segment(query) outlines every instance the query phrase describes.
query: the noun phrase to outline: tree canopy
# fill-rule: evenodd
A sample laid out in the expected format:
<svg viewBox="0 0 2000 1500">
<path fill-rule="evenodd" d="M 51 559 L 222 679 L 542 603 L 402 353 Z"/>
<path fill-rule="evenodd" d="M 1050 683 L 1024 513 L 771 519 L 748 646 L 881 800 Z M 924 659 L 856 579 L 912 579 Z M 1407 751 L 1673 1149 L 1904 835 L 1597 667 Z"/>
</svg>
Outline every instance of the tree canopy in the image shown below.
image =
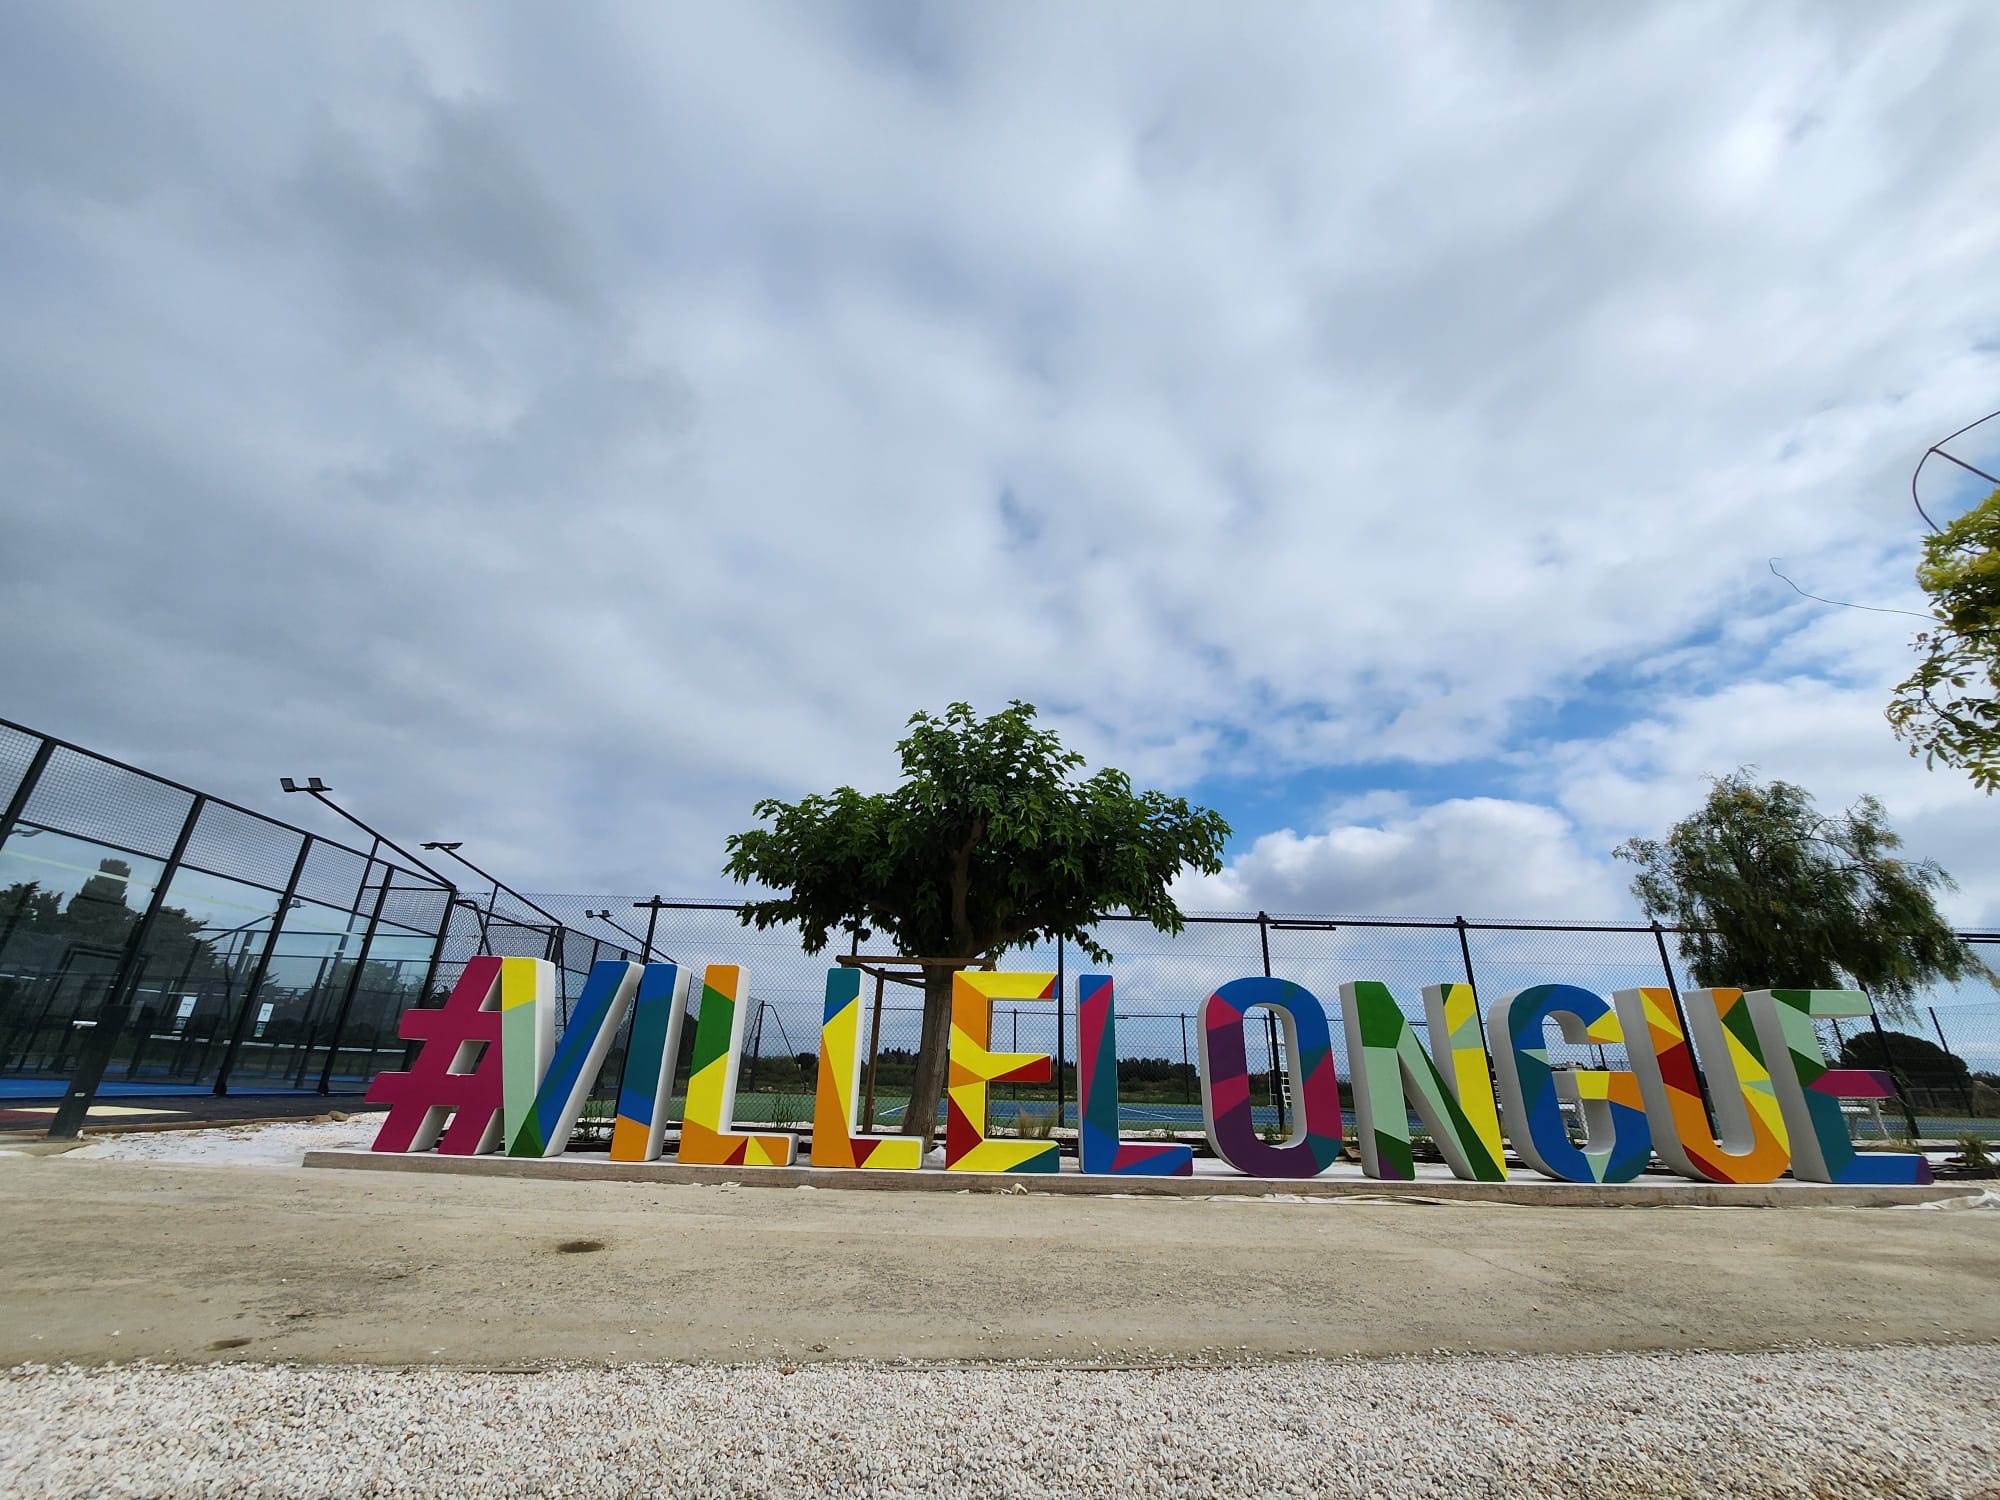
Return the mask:
<svg viewBox="0 0 2000 1500">
<path fill-rule="evenodd" d="M 1982 503 L 1925 540 L 1916 579 L 1930 598 L 1937 625 L 1917 635 L 1914 644 L 1924 657 L 1915 671 L 1898 687 L 1886 714 L 1894 730 L 1927 765 L 1943 764 L 1964 770 L 1989 795 L 2000 785 L 2000 489 Z"/>
<path fill-rule="evenodd" d="M 939 717 L 918 711 L 898 747 L 903 780 L 893 791 L 866 795 L 846 786 L 792 803 L 762 799 L 753 812 L 773 825 L 729 837 L 727 875 L 787 894 L 743 903 L 738 914 L 759 928 L 796 923 L 808 952 L 820 952 L 835 931 L 862 925 L 882 934 L 903 954 L 976 960 L 1019 946 L 1063 937 L 1100 962 L 1111 959 L 1090 929 L 1109 912 L 1126 911 L 1165 931 L 1179 932 L 1184 922 L 1167 886 L 1181 868 L 1218 871 L 1229 826 L 1220 815 L 1155 791 L 1135 792 L 1126 773 L 1107 767 L 1083 779 L 1084 758 L 1063 748 L 1056 733 L 1036 726 L 1034 706 L 1016 700 L 1000 713 L 981 720 L 967 703 L 954 703 Z"/>
<path fill-rule="evenodd" d="M 1036 708 L 1017 699 L 1000 713 L 981 720 L 968 703 L 952 703 L 941 716 L 917 712 L 898 746 L 902 776 L 894 790 L 868 795 L 846 786 L 791 803 L 765 798 L 753 811 L 771 825 L 729 837 L 726 874 L 783 894 L 743 902 L 738 916 L 759 929 L 796 923 L 807 952 L 821 952 L 837 931 L 878 933 L 902 956 L 958 961 L 925 967 L 923 1027 L 903 1129 L 930 1139 L 944 1083 L 952 973 L 1017 947 L 1058 939 L 1072 941 L 1099 963 L 1112 959 L 1092 929 L 1109 914 L 1124 911 L 1171 933 L 1185 926 L 1168 885 L 1182 868 L 1217 872 L 1229 827 L 1221 815 L 1155 791 L 1135 792 L 1125 772 L 1107 768 L 1083 777 L 1084 760 L 1035 722 Z"/>
<path fill-rule="evenodd" d="M 1821 815 L 1804 789 L 1781 780 L 1761 785 L 1746 768 L 1715 780 L 1704 806 L 1675 825 L 1665 840 L 1634 838 L 1618 846 L 1614 854 L 1639 866 L 1631 889 L 1648 915 L 1679 927 L 1679 945 L 1695 982 L 1701 986 L 1831 988 L 1859 985 L 1889 1014 L 1908 1014 L 1917 992 L 1933 983 L 1994 976 L 1937 912 L 1931 893 L 1954 885 L 1935 861 L 1898 858 L 1900 844 L 1878 800 L 1864 796 L 1842 816 Z"/>
</svg>

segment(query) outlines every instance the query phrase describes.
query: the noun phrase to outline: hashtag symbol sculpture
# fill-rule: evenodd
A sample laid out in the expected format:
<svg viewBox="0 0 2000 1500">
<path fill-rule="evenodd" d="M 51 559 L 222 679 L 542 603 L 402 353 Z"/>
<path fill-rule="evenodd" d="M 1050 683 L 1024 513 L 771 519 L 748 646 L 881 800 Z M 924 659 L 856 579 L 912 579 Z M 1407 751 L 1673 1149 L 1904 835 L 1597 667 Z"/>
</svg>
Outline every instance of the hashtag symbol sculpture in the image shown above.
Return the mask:
<svg viewBox="0 0 2000 1500">
<path fill-rule="evenodd" d="M 427 1150 L 435 1143 L 441 1153 L 474 1155 L 493 1150 L 501 1142 L 503 1090 L 500 995 L 503 959 L 479 956 L 468 961 L 461 977 L 441 1009 L 408 1009 L 400 1020 L 399 1037 L 421 1045 L 408 1070 L 378 1073 L 365 1096 L 369 1103 L 387 1103 L 391 1107 L 371 1150 L 396 1154 Z"/>
</svg>

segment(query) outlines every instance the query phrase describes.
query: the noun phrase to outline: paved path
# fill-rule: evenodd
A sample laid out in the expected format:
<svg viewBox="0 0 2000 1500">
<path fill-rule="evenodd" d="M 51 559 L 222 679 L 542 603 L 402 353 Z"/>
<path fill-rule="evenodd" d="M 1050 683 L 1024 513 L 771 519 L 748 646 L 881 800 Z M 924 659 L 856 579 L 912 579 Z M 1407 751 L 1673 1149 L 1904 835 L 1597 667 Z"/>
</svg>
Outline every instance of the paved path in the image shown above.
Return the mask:
<svg viewBox="0 0 2000 1500">
<path fill-rule="evenodd" d="M 242 1358 L 510 1367 L 540 1361 L 1067 1357 L 1116 1363 L 1414 1352 L 1757 1349 L 1810 1340 L 1837 1342 L 2000 1340 L 2000 1214 L 1939 1209 L 1601 1209 L 834 1192 L 593 1182 L 546 1182 L 81 1160 L 0 1156 L 0 1361 Z"/>
</svg>

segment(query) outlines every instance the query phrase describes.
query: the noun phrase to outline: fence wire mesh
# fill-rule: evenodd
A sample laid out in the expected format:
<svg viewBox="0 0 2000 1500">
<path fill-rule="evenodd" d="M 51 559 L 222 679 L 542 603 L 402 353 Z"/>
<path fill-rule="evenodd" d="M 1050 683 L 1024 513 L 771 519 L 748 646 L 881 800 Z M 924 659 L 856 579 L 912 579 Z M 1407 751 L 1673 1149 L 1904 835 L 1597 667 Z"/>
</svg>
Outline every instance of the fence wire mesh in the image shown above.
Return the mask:
<svg viewBox="0 0 2000 1500">
<path fill-rule="evenodd" d="M 106 1095 L 235 1091 L 359 1094 L 377 1072 L 404 1057 L 399 1018 L 412 1005 L 437 1002 L 490 929 L 514 952 L 563 958 L 565 999 L 579 980 L 573 957 L 591 953 L 591 943 L 497 891 L 474 897 L 383 845 L 356 848 L 0 720 L 0 1099 L 60 1095 L 89 1058 Z"/>
<path fill-rule="evenodd" d="M 561 1025 L 596 962 L 609 958 L 740 964 L 749 975 L 736 1111 L 743 1124 L 804 1127 L 812 1120 L 825 978 L 837 953 L 805 954 L 796 930 L 744 928 L 731 901 L 521 894 L 483 874 L 459 884 L 382 844 L 355 848 L 0 720 L 0 1097 L 60 1093 L 103 1016 L 125 1009 L 105 1070 L 105 1092 L 295 1090 L 354 1095 L 407 1055 L 397 1027 L 406 1008 L 440 1004 L 476 954 L 535 957 L 555 964 Z M 1267 973 L 1304 985 L 1327 1008 L 1339 1077 L 1353 1076 L 1337 1006 L 1343 982 L 1384 982 L 1422 1035 L 1425 985 L 1470 981 L 1484 998 L 1555 980 L 1597 992 L 1686 982 L 1672 929 L 1634 925 L 1197 912 L 1175 936 L 1123 917 L 1106 920 L 1093 935 L 1114 957 L 1098 965 L 1071 942 L 1006 954 L 1004 967 L 1064 976 L 1055 1002 L 995 1005 L 993 1046 L 1054 1059 L 1049 1082 L 995 1087 L 991 1123 L 999 1130 L 1073 1129 L 1077 1123 L 1075 980 L 1093 972 L 1112 977 L 1121 1115 L 1129 1131 L 1190 1132 L 1201 1129 L 1199 1006 L 1219 985 Z M 1857 1134 L 2000 1137 L 2000 1003 L 1968 1003 L 1963 991 L 1879 1019 L 1820 1023 L 1822 1046 L 1835 1065 L 1888 1070 L 1902 1097 L 1857 1113 Z M 902 1125 L 922 1026 L 920 989 L 864 981 L 865 1129 Z M 1282 1029 L 1254 1010 L 1244 1032 L 1256 1120 L 1283 1128 L 1291 1110 Z M 595 1086 L 578 1139 L 606 1137 L 627 1044 L 621 1029 Z M 1624 1051 L 1550 1037 L 1551 1061 L 1576 1067 L 1622 1067 Z M 695 1025 L 686 1026 L 669 1118 L 679 1118 Z M 1975 933 L 1967 941 L 2000 946 L 2000 934 Z"/>
<path fill-rule="evenodd" d="M 1608 996 L 1618 989 L 1654 986 L 1679 991 L 1688 985 L 1672 929 L 1640 925 L 1545 923 L 1197 913 L 1176 936 L 1134 920 L 1109 920 L 1092 935 L 1115 956 L 1109 964 L 1094 964 L 1073 943 L 1009 952 L 1001 965 L 1009 970 L 1061 973 L 1068 980 L 1060 1002 L 994 1006 L 994 1046 L 1063 1059 L 1048 1084 L 994 1087 L 991 1122 L 996 1131 L 1077 1127 L 1075 980 L 1093 972 L 1113 978 L 1121 1121 L 1135 1133 L 1201 1130 L 1198 1018 L 1201 1001 L 1228 980 L 1267 972 L 1303 985 L 1326 1007 L 1344 1101 L 1352 1071 L 1338 1011 L 1341 984 L 1365 979 L 1387 983 L 1421 1037 L 1426 1032 L 1423 986 L 1472 981 L 1481 997 L 1497 997 L 1534 984 L 1562 981 Z M 629 927 L 622 940 L 638 950 L 651 924 L 654 955 L 697 966 L 717 961 L 742 965 L 749 979 L 736 1117 L 740 1122 L 799 1128 L 811 1122 L 825 981 L 840 949 L 806 955 L 795 930 L 747 930 L 728 901 L 671 901 L 657 907 L 604 896 L 536 895 L 534 901 L 579 929 L 605 926 L 586 913 L 607 910 Z M 1921 1005 L 1908 1016 L 1882 1016 L 1882 1041 L 1866 1020 L 1820 1023 L 1827 1056 L 1838 1065 L 1889 1070 L 1911 1107 L 1907 1115 L 1893 1100 L 1854 1116 L 1858 1134 L 1908 1137 L 1911 1114 L 1923 1138 L 2000 1137 L 2000 1002 Z M 873 1127 L 891 1131 L 901 1124 L 921 1028 L 921 995 L 908 985 L 886 984 L 877 1032 L 871 980 L 864 988 L 862 1053 L 874 1057 Z M 1255 1012 L 1245 1034 L 1254 1116 L 1260 1126 L 1286 1127 L 1290 1108 L 1282 1031 Z M 1551 1031 L 1548 1054 L 1557 1066 L 1616 1069 L 1628 1065 L 1622 1047 L 1570 1043 Z M 600 1116 L 609 1114 L 618 1070 L 608 1063 L 594 1096 Z"/>
</svg>

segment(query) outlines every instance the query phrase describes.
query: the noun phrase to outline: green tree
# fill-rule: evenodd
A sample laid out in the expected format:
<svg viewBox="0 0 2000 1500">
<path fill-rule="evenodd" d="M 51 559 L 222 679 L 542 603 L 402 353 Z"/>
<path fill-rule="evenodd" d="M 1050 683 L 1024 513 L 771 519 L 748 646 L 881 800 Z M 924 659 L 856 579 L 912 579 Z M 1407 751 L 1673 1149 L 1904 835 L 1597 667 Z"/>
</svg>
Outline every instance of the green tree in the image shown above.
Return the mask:
<svg viewBox="0 0 2000 1500">
<path fill-rule="evenodd" d="M 1976 976 L 1995 983 L 1995 976 L 1955 934 L 1935 908 L 1931 892 L 1955 887 L 1934 861 L 1899 859 L 1900 838 L 1888 827 L 1881 803 L 1865 796 L 1839 818 L 1820 814 L 1804 789 L 1782 781 L 1759 784 L 1745 767 L 1715 781 L 1704 807 L 1677 823 L 1664 841 L 1630 838 L 1613 852 L 1640 867 L 1631 888 L 1648 916 L 1680 927 L 1679 947 L 1696 984 L 1707 987 L 1863 988 L 1885 1014 L 1909 1016 L 1917 993 L 1929 984 Z"/>
<path fill-rule="evenodd" d="M 60 897 L 56 892 L 43 890 L 37 881 L 17 882 L 0 890 L 0 923 L 9 924 L 6 930 L 12 930 L 18 925 L 24 932 L 52 926 L 60 921 Z"/>
<path fill-rule="evenodd" d="M 731 836 L 725 870 L 733 879 L 788 894 L 743 903 L 738 916 L 759 929 L 797 923 L 807 953 L 819 953 L 835 931 L 878 931 L 904 956 L 952 960 L 925 969 L 923 1027 L 904 1130 L 930 1140 L 944 1084 L 952 975 L 1013 948 L 1064 938 L 1101 963 L 1112 958 L 1089 930 L 1109 913 L 1123 910 L 1171 933 L 1184 925 L 1167 885 L 1182 868 L 1218 871 L 1229 827 L 1220 815 L 1154 791 L 1134 792 L 1127 774 L 1109 767 L 1082 778 L 1083 759 L 1035 724 L 1035 708 L 1017 700 L 1000 713 L 981 720 L 967 703 L 954 703 L 938 718 L 919 711 L 899 745 L 902 778 L 895 790 L 866 796 L 849 786 L 791 803 L 765 798 L 753 812 L 772 825 Z"/>
<path fill-rule="evenodd" d="M 1967 1061 L 1923 1037 L 1889 1029 L 1878 1034 L 1871 1030 L 1861 1030 L 1844 1039 L 1839 1056 L 1841 1066 L 1888 1071 L 1910 1088 L 1941 1092 L 1954 1092 L 1969 1101 L 1973 1082 Z"/>
<path fill-rule="evenodd" d="M 1893 729 L 1927 765 L 1944 764 L 1967 771 L 1974 783 L 1990 794 L 2000 785 L 2000 489 L 1984 502 L 1925 540 L 1916 578 L 1929 597 L 1938 624 L 1914 638 L 1923 662 L 1897 689 L 1886 714 Z"/>
</svg>

